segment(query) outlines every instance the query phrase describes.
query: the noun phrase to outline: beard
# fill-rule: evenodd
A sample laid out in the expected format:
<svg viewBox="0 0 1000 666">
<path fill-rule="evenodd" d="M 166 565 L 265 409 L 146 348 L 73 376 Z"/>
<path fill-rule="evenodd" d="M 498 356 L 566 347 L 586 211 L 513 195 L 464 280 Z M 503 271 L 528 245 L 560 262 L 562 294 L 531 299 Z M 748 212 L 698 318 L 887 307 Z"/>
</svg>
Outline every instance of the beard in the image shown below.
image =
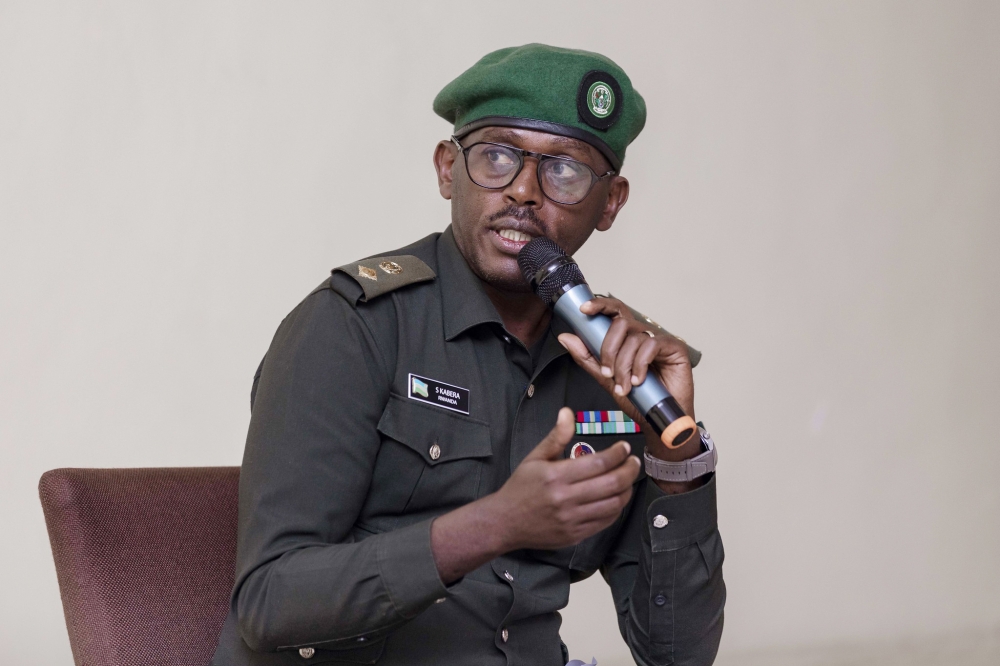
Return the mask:
<svg viewBox="0 0 1000 666">
<path fill-rule="evenodd" d="M 517 293 L 532 293 L 531 287 L 517 267 L 512 271 L 503 270 L 500 266 L 491 265 L 486 256 L 486 242 L 482 235 L 490 232 L 491 224 L 503 218 L 514 219 L 530 222 L 539 232 L 543 229 L 543 223 L 532 208 L 518 206 L 511 204 L 486 217 L 483 223 L 477 224 L 468 220 L 462 220 L 457 210 L 453 208 L 452 221 L 456 242 L 468 265 L 475 275 L 495 289 L 506 292 Z"/>
</svg>

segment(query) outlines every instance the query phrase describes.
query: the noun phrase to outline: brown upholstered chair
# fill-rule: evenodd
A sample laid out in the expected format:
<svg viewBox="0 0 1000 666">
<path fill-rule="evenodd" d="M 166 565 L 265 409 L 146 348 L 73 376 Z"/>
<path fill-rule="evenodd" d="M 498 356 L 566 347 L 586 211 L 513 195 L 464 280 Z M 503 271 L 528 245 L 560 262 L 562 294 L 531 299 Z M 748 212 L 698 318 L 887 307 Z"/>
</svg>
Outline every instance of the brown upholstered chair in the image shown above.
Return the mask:
<svg viewBox="0 0 1000 666">
<path fill-rule="evenodd" d="M 46 472 L 40 480 L 39 490 L 52 547 L 73 656 L 77 666 L 206 666 L 211 659 L 227 610 L 234 575 L 239 467 L 211 468 L 59 469 Z"/>
</svg>

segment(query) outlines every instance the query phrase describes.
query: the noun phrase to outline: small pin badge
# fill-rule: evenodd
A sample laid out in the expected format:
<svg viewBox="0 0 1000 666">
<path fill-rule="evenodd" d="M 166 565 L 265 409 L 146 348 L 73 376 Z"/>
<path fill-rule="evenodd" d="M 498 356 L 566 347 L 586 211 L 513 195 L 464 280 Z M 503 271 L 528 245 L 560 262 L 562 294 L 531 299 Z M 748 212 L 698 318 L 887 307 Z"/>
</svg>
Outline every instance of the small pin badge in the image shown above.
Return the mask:
<svg viewBox="0 0 1000 666">
<path fill-rule="evenodd" d="M 403 272 L 402 266 L 395 262 L 386 260 L 379 263 L 379 268 L 383 271 L 388 274 L 394 275 L 399 274 Z"/>
<path fill-rule="evenodd" d="M 587 443 L 583 442 L 577 442 L 572 446 L 570 453 L 570 458 L 573 459 L 587 455 L 591 455 L 595 453 L 595 449 Z"/>
<path fill-rule="evenodd" d="M 377 274 L 375 270 L 371 268 L 362 265 L 358 265 L 358 272 L 359 276 L 373 281 L 377 281 Z"/>
</svg>

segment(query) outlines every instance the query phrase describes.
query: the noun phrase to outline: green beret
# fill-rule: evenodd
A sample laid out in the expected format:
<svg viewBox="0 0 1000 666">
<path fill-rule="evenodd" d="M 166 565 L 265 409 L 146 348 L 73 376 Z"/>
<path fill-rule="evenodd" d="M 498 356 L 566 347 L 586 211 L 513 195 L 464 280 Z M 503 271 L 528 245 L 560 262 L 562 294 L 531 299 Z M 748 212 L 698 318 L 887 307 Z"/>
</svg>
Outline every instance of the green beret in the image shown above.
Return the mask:
<svg viewBox="0 0 1000 666">
<path fill-rule="evenodd" d="M 488 54 L 446 86 L 436 97 L 433 104 L 434 112 L 455 126 L 455 136 L 459 138 L 485 126 L 504 126 L 540 131 L 579 139 L 597 147 L 617 171 L 621 168 L 627 147 L 643 128 L 646 116 L 645 102 L 623 70 L 606 56 L 586 51 L 560 48 L 539 44 L 528 45 L 501 49 Z"/>
</svg>

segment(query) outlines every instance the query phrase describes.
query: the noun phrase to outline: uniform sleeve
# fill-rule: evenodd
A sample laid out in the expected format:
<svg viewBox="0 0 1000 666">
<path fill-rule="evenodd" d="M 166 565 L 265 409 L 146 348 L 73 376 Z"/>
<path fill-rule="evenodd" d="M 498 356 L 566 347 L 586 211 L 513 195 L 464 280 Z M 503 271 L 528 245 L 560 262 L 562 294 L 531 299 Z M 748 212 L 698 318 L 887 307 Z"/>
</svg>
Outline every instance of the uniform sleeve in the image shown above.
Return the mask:
<svg viewBox="0 0 1000 666">
<path fill-rule="evenodd" d="M 238 548 L 233 603 L 242 639 L 255 651 L 272 651 L 285 647 L 311 646 L 335 649 L 377 639 L 446 595 L 430 549 L 430 520 L 359 540 L 352 530 L 368 491 L 380 442 L 376 427 L 390 390 L 387 363 L 364 321 L 346 301 L 327 288 L 311 295 L 282 322 L 266 355 L 257 386 L 240 478 Z"/>
<path fill-rule="evenodd" d="M 612 590 L 621 632 L 639 666 L 708 666 L 714 662 L 721 639 L 726 592 L 722 572 L 724 552 L 717 526 L 715 475 L 699 489 L 677 495 L 667 495 L 648 477 L 637 486 L 637 497 L 618 540 L 605 559 L 601 571 Z"/>
</svg>

